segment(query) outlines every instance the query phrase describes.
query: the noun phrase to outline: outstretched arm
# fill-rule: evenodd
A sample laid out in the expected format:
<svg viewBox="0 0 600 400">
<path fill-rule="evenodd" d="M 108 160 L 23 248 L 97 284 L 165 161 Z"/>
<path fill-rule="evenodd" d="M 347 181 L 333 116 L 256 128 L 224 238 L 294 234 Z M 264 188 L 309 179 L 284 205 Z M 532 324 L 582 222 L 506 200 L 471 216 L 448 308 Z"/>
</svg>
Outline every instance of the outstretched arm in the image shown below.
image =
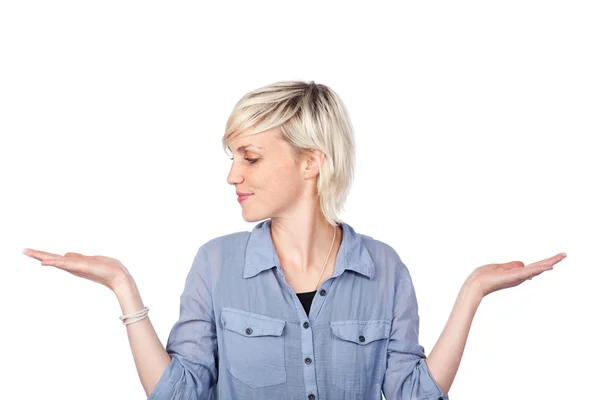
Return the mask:
<svg viewBox="0 0 600 400">
<path fill-rule="evenodd" d="M 449 318 L 440 336 L 428 357 L 425 361 L 432 376 L 440 388 L 444 393 L 448 393 L 456 375 L 465 347 L 469 331 L 476 311 L 482 299 L 477 287 L 468 279 L 461 288 Z"/>
<path fill-rule="evenodd" d="M 548 270 L 552 270 L 554 265 L 566 257 L 566 253 L 560 253 L 552 257 L 524 266 L 524 262 L 516 261 L 500 264 L 489 264 L 476 268 L 463 284 L 446 325 L 426 361 L 429 371 L 440 388 L 447 394 L 456 375 L 464 350 L 469 331 L 476 311 L 483 297 L 493 292 L 518 285 Z"/>
</svg>

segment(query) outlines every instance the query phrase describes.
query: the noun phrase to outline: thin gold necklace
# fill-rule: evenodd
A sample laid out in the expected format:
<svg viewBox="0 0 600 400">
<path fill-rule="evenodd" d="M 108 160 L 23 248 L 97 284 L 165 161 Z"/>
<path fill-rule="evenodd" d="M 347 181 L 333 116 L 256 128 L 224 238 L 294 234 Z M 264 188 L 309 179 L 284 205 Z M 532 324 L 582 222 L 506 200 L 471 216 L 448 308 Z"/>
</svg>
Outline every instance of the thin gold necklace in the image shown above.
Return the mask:
<svg viewBox="0 0 600 400">
<path fill-rule="evenodd" d="M 330 247 L 329 252 L 326 259 L 321 271 L 321 273 L 317 282 L 317 284 L 315 288 L 315 292 L 317 290 L 325 267 L 327 264 L 329 258 L 335 241 L 336 233 L 337 230 L 335 225 L 332 227 L 334 228 L 334 232 L 332 242 Z"/>
</svg>

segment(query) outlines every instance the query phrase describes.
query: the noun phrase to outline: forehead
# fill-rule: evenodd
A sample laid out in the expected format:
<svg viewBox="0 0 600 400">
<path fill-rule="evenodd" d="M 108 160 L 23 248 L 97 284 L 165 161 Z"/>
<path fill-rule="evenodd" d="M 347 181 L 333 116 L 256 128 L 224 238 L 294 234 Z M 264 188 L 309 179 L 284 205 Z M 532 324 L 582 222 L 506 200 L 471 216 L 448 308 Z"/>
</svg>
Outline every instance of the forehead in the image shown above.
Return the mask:
<svg viewBox="0 0 600 400">
<path fill-rule="evenodd" d="M 246 150 L 263 150 L 271 146 L 276 145 L 278 141 L 277 138 L 278 133 L 274 129 L 254 134 L 250 130 L 241 133 L 241 134 L 230 140 L 228 147 L 230 152 L 233 148 L 237 152 L 242 152 Z"/>
</svg>

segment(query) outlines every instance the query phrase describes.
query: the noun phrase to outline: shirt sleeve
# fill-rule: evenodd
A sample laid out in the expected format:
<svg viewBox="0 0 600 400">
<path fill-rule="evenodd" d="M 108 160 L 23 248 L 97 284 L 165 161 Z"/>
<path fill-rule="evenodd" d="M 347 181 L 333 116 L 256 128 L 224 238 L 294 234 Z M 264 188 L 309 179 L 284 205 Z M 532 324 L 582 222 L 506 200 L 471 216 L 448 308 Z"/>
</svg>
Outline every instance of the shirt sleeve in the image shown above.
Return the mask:
<svg viewBox="0 0 600 400">
<path fill-rule="evenodd" d="M 211 392 L 218 379 L 218 357 L 217 342 L 208 261 L 204 248 L 200 247 L 195 257 L 191 268 L 186 278 L 184 290 L 180 298 L 180 317 L 173 327 L 168 338 L 166 349 L 172 360 L 148 399 L 153 400 L 178 400 L 195 398 L 202 399 L 213 399 Z"/>
<path fill-rule="evenodd" d="M 425 362 L 424 347 L 419 344 L 419 322 L 418 305 L 412 280 L 408 270 L 395 253 L 396 262 L 400 264 L 400 277 L 397 281 L 396 286 L 394 309 L 387 358 L 387 365 L 382 388 L 385 400 L 449 400 L 448 394 L 444 394 L 433 378 Z"/>
</svg>

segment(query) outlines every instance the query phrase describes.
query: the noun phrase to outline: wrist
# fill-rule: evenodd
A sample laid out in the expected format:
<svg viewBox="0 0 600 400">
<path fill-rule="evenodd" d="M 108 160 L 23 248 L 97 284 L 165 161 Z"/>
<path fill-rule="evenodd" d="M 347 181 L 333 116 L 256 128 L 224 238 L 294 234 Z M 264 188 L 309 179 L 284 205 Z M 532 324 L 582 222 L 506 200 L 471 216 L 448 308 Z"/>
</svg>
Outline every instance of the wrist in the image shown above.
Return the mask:
<svg viewBox="0 0 600 400">
<path fill-rule="evenodd" d="M 128 315 L 139 311 L 143 309 L 144 305 L 136 284 L 132 277 L 124 277 L 117 283 L 116 283 L 113 290 L 117 298 L 123 315 Z"/>
<path fill-rule="evenodd" d="M 485 296 L 482 291 L 480 286 L 476 280 L 471 277 L 469 277 L 463 284 L 461 288 L 461 292 L 463 296 L 467 298 L 471 301 L 475 303 L 479 304 Z"/>
<path fill-rule="evenodd" d="M 123 273 L 118 277 L 114 279 L 110 286 L 113 292 L 118 296 L 122 292 L 129 291 L 135 286 L 135 282 L 134 277 L 127 273 Z"/>
</svg>

